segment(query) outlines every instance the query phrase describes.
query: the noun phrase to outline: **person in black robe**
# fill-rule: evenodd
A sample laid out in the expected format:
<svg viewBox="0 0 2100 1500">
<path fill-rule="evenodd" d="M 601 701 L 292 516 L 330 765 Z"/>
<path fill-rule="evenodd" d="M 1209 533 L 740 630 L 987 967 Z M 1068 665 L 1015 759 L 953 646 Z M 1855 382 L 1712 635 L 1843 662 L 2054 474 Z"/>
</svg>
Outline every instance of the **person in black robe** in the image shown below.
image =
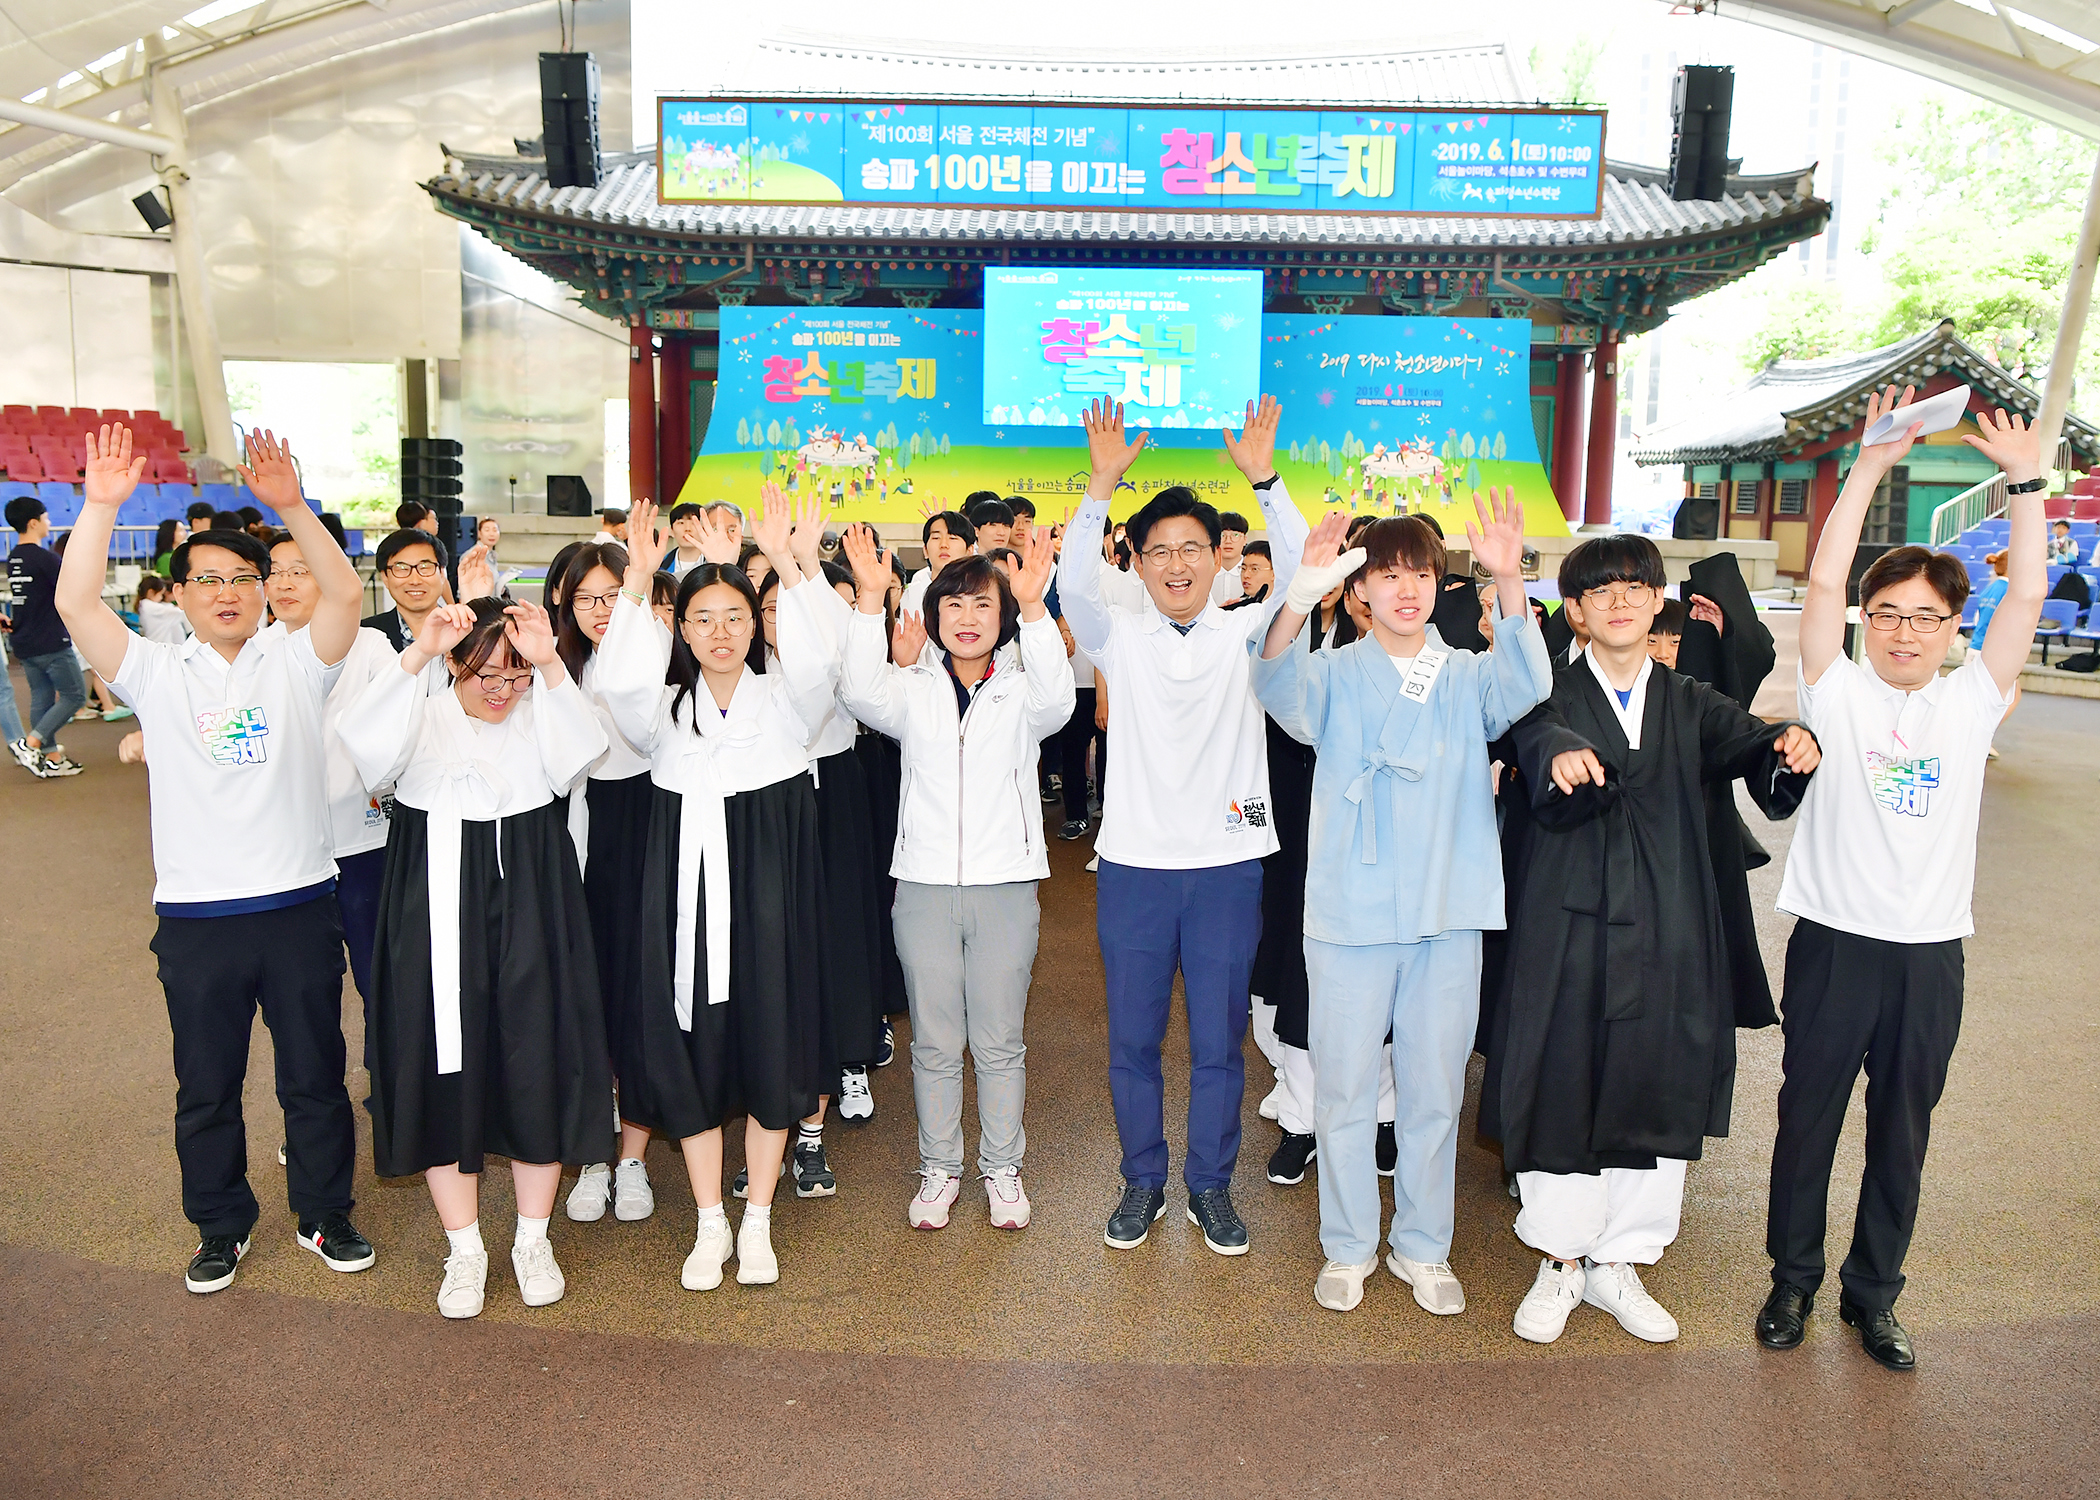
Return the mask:
<svg viewBox="0 0 2100 1500">
<path fill-rule="evenodd" d="M 1765 724 L 1720 693 L 1651 661 L 1646 638 L 1665 586 L 1660 553 L 1645 537 L 1602 537 L 1570 553 L 1590 648 L 1558 676 L 1552 697 L 1511 730 L 1506 746 L 1527 817 L 1512 816 L 1510 923 L 1487 1080 L 1507 1168 L 1516 1173 L 1524 1205 L 1516 1233 L 1544 1254 L 1537 1282 L 1514 1319 L 1519 1336 L 1550 1343 L 1578 1301 L 1603 1307 L 1639 1338 L 1673 1340 L 1676 1323 L 1645 1291 L 1633 1266 L 1653 1263 L 1677 1234 L 1685 1162 L 1700 1158 L 1704 1137 L 1727 1135 L 1735 1065 L 1735 996 L 1709 845 L 1706 785 L 1743 778 L 1768 816 L 1787 817 L 1798 805 L 1818 755 L 1813 736 L 1799 724 Z"/>
</svg>

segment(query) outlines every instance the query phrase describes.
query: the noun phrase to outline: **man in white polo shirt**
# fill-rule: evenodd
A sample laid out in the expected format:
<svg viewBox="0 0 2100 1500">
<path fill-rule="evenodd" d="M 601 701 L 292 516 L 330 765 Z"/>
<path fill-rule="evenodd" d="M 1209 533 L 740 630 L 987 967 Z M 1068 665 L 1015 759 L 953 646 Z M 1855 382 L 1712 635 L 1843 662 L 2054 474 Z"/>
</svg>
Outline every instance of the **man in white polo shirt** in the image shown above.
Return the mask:
<svg viewBox="0 0 2100 1500">
<path fill-rule="evenodd" d="M 1183 487 L 1156 492 L 1127 524 L 1141 580 L 1156 609 L 1139 614 L 1105 603 L 1101 556 L 1091 544 L 1066 547 L 1060 564 L 1059 597 L 1077 644 L 1099 664 L 1111 694 L 1110 770 L 1098 852 L 1097 927 L 1106 970 L 1111 1082 L 1126 1186 L 1104 1237 L 1111 1248 L 1135 1248 L 1164 1210 L 1167 1165 L 1160 1052 L 1177 968 L 1183 976 L 1190 1029 L 1191 1077 L 1185 1178 L 1191 1219 L 1217 1254 L 1242 1255 L 1249 1240 L 1228 1193 L 1239 1147 L 1250 973 L 1261 929 L 1261 859 L 1279 847 L 1270 820 L 1264 718 L 1250 686 L 1250 643 L 1264 632 L 1277 604 L 1225 613 L 1211 601 L 1221 528 L 1217 511 Z M 1238 439 L 1227 429 L 1223 441 L 1266 513 L 1279 586 L 1295 572 L 1308 530 L 1272 466 L 1278 407 L 1265 396 Z M 1122 406 L 1097 400 L 1085 415 L 1092 466 L 1085 500 L 1069 525 L 1073 536 L 1090 540 L 1105 521 L 1112 496 L 1146 441 L 1125 442 Z"/>
<path fill-rule="evenodd" d="M 185 1210 L 201 1238 L 185 1278 L 191 1292 L 213 1292 L 231 1283 L 260 1210 L 247 1180 L 241 1096 L 256 1005 L 272 1033 L 287 1148 L 287 1188 L 300 1242 L 336 1271 L 359 1271 L 372 1265 L 375 1253 L 349 1219 L 355 1144 L 341 1024 L 343 953 L 326 786 L 323 717 L 325 699 L 355 638 L 362 588 L 352 566 L 302 496 L 289 451 L 264 431 L 250 434 L 242 474 L 251 490 L 284 519 L 320 591 L 307 629 L 258 637 L 271 554 L 246 532 L 198 532 L 172 555 L 170 572 L 195 635 L 180 647 L 134 636 L 100 598 L 116 512 L 142 476 L 129 431 L 117 424 L 89 436 L 84 506 L 58 582 L 58 608 L 89 663 L 139 715 L 149 768 L 158 929 L 153 945 L 169 1010 L 177 1081 L 176 1136 Z"/>
<path fill-rule="evenodd" d="M 1851 1249 L 1841 1269 L 1840 1318 L 1859 1332 L 1865 1352 L 1889 1369 L 1912 1370 L 1915 1352 L 1893 1309 L 1916 1216 L 1930 1123 L 1959 1033 L 1980 802 L 1987 752 L 2028 656 L 2047 585 L 2039 440 L 2023 421 L 2000 412 L 1979 417 L 1982 436 L 1963 437 L 2005 472 L 2012 494 L 2009 587 L 1981 644 L 1955 672 L 1939 676 L 1970 586 L 1960 560 L 1910 545 L 1878 557 L 1859 578 L 1865 663 L 1844 655 L 1846 585 L 1862 525 L 1880 480 L 1906 457 L 1921 424 L 1893 441 L 1862 448 L 1817 546 L 1800 624 L 1800 715 L 1822 744 L 1822 763 L 1804 798 L 1777 905 L 1799 919 L 1787 949 L 1783 1006 L 1784 1059 L 1770 1187 L 1767 1242 L 1774 1286 L 1755 1323 L 1758 1340 L 1774 1350 L 1797 1347 L 1823 1277 L 1827 1199 L 1835 1149 L 1861 1066 L 1868 1075 L 1864 1174 Z M 1910 401 L 1892 388 L 1869 401 L 1866 425 Z"/>
</svg>

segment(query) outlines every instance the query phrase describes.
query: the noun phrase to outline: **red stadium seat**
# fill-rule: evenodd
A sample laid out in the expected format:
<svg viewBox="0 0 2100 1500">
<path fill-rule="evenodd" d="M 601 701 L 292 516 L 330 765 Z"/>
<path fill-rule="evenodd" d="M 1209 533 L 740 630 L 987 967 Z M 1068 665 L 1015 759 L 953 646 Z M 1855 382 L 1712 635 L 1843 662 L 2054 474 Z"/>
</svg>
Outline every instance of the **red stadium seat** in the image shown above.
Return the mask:
<svg viewBox="0 0 2100 1500">
<path fill-rule="evenodd" d="M 2084 520 L 2100 520 L 2100 495 L 2086 495 L 2075 499 L 2071 519 Z"/>
<path fill-rule="evenodd" d="M 4 466 L 10 479 L 31 482 L 41 482 L 47 477 L 42 464 L 33 454 L 12 453 L 0 457 L 0 466 Z"/>
<path fill-rule="evenodd" d="M 2070 519 L 2072 515 L 2073 499 L 2067 495 L 2046 498 L 2044 514 L 2047 520 Z"/>
</svg>

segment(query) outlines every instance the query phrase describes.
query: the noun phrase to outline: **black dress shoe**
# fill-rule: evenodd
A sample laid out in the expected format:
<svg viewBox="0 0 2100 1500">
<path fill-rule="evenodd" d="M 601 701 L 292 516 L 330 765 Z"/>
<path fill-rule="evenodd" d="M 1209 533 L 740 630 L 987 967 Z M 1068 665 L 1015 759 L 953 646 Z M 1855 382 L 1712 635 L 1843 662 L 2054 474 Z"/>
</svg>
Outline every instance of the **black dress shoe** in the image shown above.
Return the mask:
<svg viewBox="0 0 2100 1500">
<path fill-rule="evenodd" d="M 1149 1188 L 1128 1182 L 1117 1207 L 1110 1219 L 1104 1237 L 1105 1242 L 1110 1248 L 1131 1249 L 1144 1243 L 1149 1234 L 1150 1226 L 1164 1214 L 1166 1205 L 1165 1192 L 1160 1188 Z"/>
<path fill-rule="evenodd" d="M 1375 1143 L 1375 1156 L 1376 1170 L 1379 1176 L 1391 1178 L 1395 1175 L 1397 1163 L 1397 1148 L 1396 1127 L 1394 1122 L 1383 1122 L 1378 1125 Z"/>
<path fill-rule="evenodd" d="M 1775 1283 L 1756 1320 L 1755 1328 L 1758 1341 L 1765 1347 L 1776 1350 L 1791 1350 L 1801 1343 L 1805 1333 L 1805 1321 L 1813 1307 L 1813 1294 L 1789 1282 Z"/>
<path fill-rule="evenodd" d="M 1878 1363 L 1892 1370 L 1908 1372 L 1915 1368 L 1915 1356 L 1907 1333 L 1889 1309 L 1871 1310 L 1861 1307 L 1842 1295 L 1839 1308 L 1841 1321 L 1859 1331 L 1864 1351 Z"/>
<path fill-rule="evenodd" d="M 1284 1131 L 1281 1142 L 1267 1164 L 1266 1174 L 1269 1182 L 1280 1185 L 1296 1185 L 1304 1180 L 1308 1166 L 1317 1155 L 1316 1137 L 1311 1134 L 1300 1134 Z"/>
<path fill-rule="evenodd" d="M 1237 1256 L 1247 1253 L 1249 1240 L 1246 1227 L 1234 1208 L 1227 1188 L 1219 1187 L 1190 1194 L 1188 1220 L 1201 1229 L 1207 1247 L 1220 1256 Z"/>
</svg>

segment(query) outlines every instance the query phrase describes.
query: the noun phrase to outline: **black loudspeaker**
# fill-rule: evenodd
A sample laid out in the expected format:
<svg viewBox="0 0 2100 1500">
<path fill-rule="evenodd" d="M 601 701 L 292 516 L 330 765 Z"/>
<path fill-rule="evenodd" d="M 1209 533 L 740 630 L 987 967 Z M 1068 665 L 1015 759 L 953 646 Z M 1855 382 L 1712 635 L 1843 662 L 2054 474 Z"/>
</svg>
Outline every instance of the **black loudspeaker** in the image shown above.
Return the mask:
<svg viewBox="0 0 2100 1500">
<path fill-rule="evenodd" d="M 1682 501 L 1674 516 L 1672 532 L 1673 539 L 1719 540 L 1721 507 L 1718 499 L 1690 495 Z"/>
<path fill-rule="evenodd" d="M 593 53 L 545 52 L 539 54 L 544 152 L 547 182 L 555 188 L 598 186 L 601 167 L 598 110 L 600 94 L 599 72 Z"/>
<path fill-rule="evenodd" d="M 554 516 L 585 518 L 594 514 L 594 502 L 587 485 L 581 476 L 549 474 L 547 478 L 547 515 Z"/>
<path fill-rule="evenodd" d="M 149 229 L 155 232 L 168 228 L 172 223 L 172 218 L 157 189 L 150 189 L 131 200 L 136 210 Z"/>
<path fill-rule="evenodd" d="M 1728 165 L 1728 149 L 1732 109 L 1733 71 L 1731 67 L 1692 65 L 1680 67 L 1674 82 L 1672 101 L 1673 137 L 1668 194 L 1674 201 L 1717 200 L 1724 196 Z"/>
<path fill-rule="evenodd" d="M 459 517 L 462 507 L 463 447 L 458 441 L 447 439 L 409 438 L 401 440 L 401 491 L 403 500 L 423 504 L 441 517 Z"/>
</svg>

